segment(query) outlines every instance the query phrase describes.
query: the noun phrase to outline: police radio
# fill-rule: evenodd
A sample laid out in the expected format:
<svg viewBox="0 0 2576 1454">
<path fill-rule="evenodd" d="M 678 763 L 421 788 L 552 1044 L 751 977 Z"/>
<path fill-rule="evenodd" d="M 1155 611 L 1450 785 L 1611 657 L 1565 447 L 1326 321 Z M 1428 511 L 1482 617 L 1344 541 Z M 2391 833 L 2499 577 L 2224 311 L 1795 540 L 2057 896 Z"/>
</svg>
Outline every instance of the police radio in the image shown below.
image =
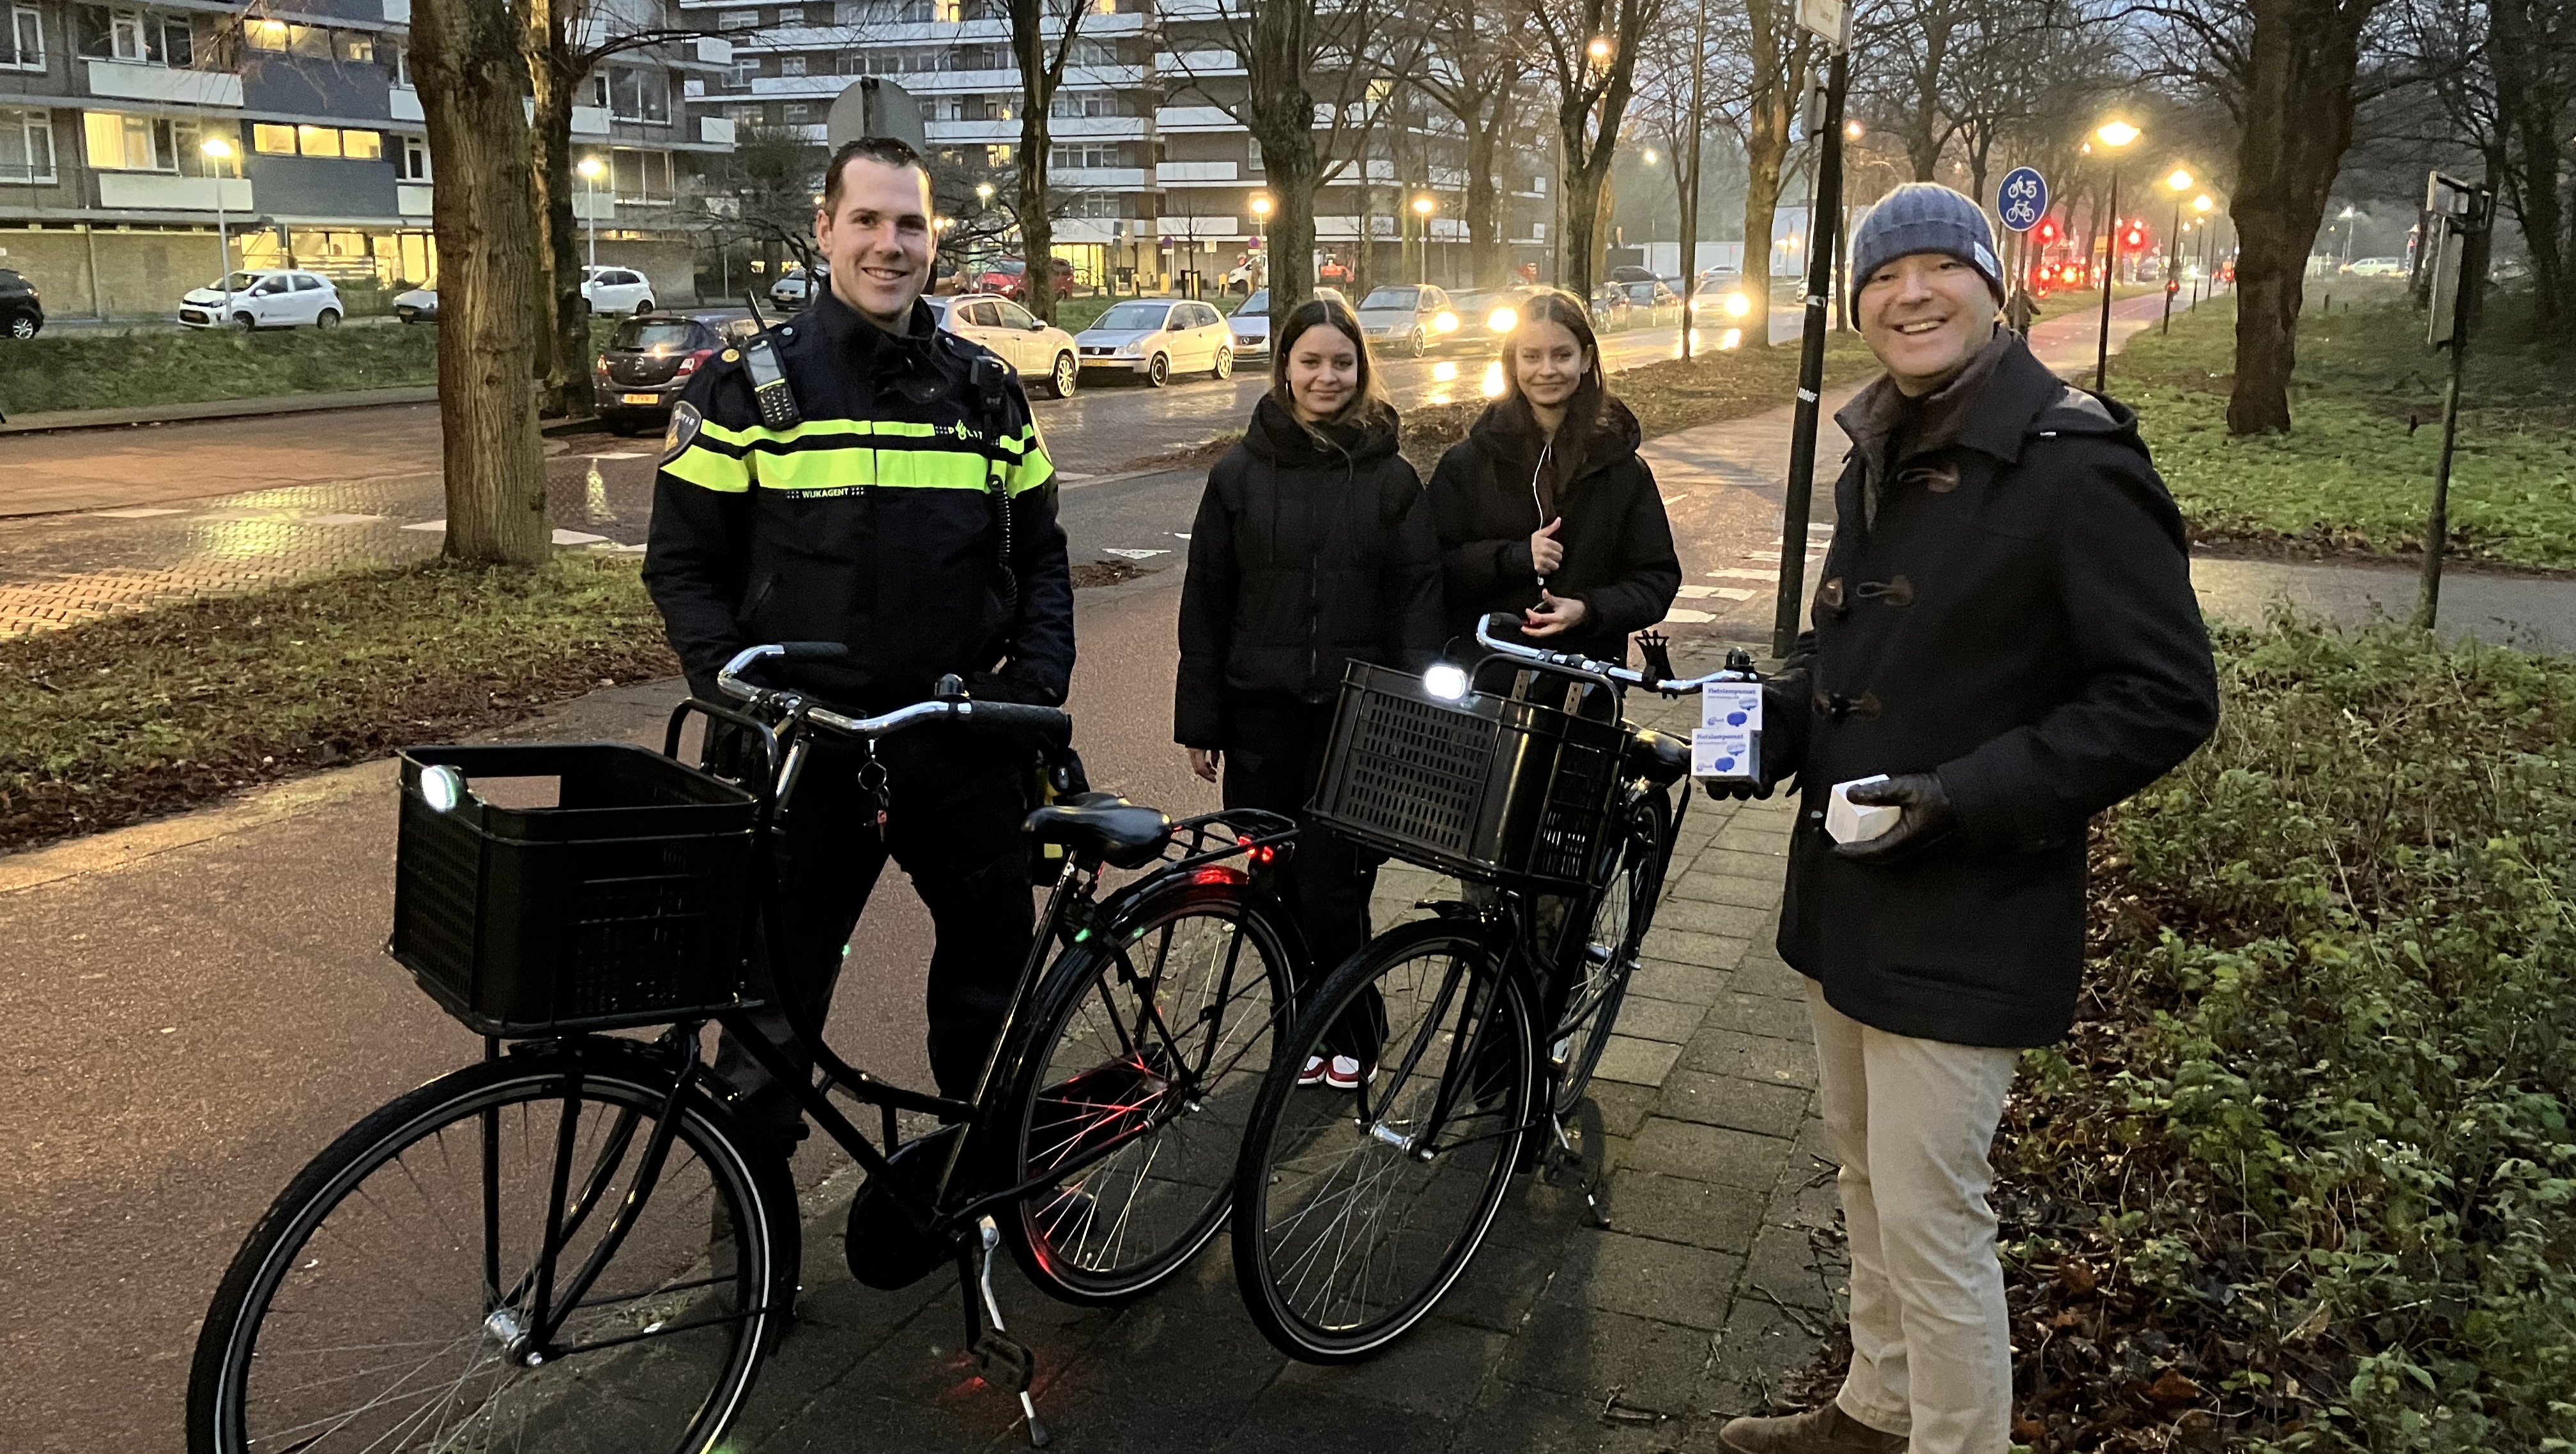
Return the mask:
<svg viewBox="0 0 2576 1454">
<path fill-rule="evenodd" d="M 981 425 L 997 460 L 1000 454 L 1000 444 L 1008 421 L 1007 392 L 1008 369 L 1000 358 L 988 352 L 978 352 L 969 365 L 970 386 Z M 1012 510 L 1003 471 L 987 467 L 989 497 L 992 502 L 999 548 L 998 581 L 1006 611 L 1017 614 L 1017 581 L 1010 563 L 1012 556 Z"/>
<path fill-rule="evenodd" d="M 739 345 L 763 425 L 773 429 L 788 429 L 802 423 L 801 411 L 785 378 L 768 325 L 753 294 L 746 291 L 745 300 L 758 331 Z"/>
</svg>

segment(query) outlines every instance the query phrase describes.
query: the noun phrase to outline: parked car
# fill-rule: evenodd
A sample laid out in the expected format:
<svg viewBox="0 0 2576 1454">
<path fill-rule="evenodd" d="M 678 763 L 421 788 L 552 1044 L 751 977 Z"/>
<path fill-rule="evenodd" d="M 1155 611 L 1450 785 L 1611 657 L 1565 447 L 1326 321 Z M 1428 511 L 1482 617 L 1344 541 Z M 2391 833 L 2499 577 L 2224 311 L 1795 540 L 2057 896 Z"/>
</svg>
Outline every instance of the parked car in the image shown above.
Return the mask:
<svg viewBox="0 0 2576 1454">
<path fill-rule="evenodd" d="M 1237 263 L 1225 273 L 1222 283 L 1222 291 L 1246 294 L 1266 287 L 1266 259 L 1259 251 L 1239 255 Z"/>
<path fill-rule="evenodd" d="M 589 266 L 584 268 L 582 295 L 594 314 L 638 315 L 654 310 L 653 287 L 649 279 L 636 270 L 607 266 Z"/>
<path fill-rule="evenodd" d="M 1608 269 L 1607 281 L 1623 284 L 1661 281 L 1660 275 L 1648 268 L 1636 265 L 1617 265 Z"/>
<path fill-rule="evenodd" d="M 816 284 L 829 287 L 829 268 L 818 267 L 810 272 L 801 265 L 792 266 L 767 289 L 771 301 L 780 307 L 792 311 L 802 309 L 810 304 Z"/>
<path fill-rule="evenodd" d="M 1270 300 L 1266 286 L 1246 296 L 1233 312 L 1229 321 L 1236 360 L 1268 357 L 1271 346 Z M 1334 288 L 1318 287 L 1312 296 L 1349 305 L 1346 295 Z"/>
<path fill-rule="evenodd" d="M 322 275 L 302 270 L 244 270 L 183 295 L 178 317 L 183 326 L 206 328 L 231 326 L 246 329 L 310 325 L 322 328 L 337 327 L 346 311 L 333 283 Z"/>
<path fill-rule="evenodd" d="M 672 405 L 695 372 L 725 348 L 756 332 L 757 325 L 744 308 L 705 308 L 639 315 L 622 320 L 593 365 L 594 409 L 616 434 L 632 434 L 662 427 Z"/>
<path fill-rule="evenodd" d="M 1602 331 L 1622 330 L 1632 325 L 1633 306 L 1625 289 L 1617 283 L 1605 282 L 1596 286 L 1589 309 L 1596 328 Z"/>
<path fill-rule="evenodd" d="M 967 281 L 966 288 L 971 293 L 996 295 L 1017 302 L 1026 300 L 1026 263 L 1023 259 L 1004 257 L 987 264 Z M 1059 297 L 1077 296 L 1082 290 L 1071 263 L 1063 258 L 1051 258 L 1055 295 Z"/>
<path fill-rule="evenodd" d="M 439 316 L 438 293 L 434 286 L 424 286 L 396 294 L 392 304 L 394 313 L 398 320 L 406 324 L 414 324 L 437 321 Z"/>
<path fill-rule="evenodd" d="M 1217 380 L 1231 377 L 1234 357 L 1232 338 L 1226 322 L 1210 304 L 1189 300 L 1139 299 L 1115 303 L 1075 339 L 1081 369 L 1114 369 L 1136 374 L 1157 388 L 1166 385 L 1173 374 L 1207 369 Z"/>
<path fill-rule="evenodd" d="M 994 351 L 1027 379 L 1036 381 L 1055 398 L 1069 397 L 1076 387 L 1079 371 L 1074 336 L 1035 317 L 1018 304 L 993 294 L 926 298 L 941 327 Z"/>
<path fill-rule="evenodd" d="M 1632 320 L 1653 328 L 1679 322 L 1682 315 L 1682 303 L 1678 294 L 1660 279 L 1645 281 L 1628 281 L 1622 284 L 1628 295 L 1632 308 Z"/>
<path fill-rule="evenodd" d="M 2392 277 L 2407 276 L 2409 269 L 2402 259 L 2394 257 L 2374 257 L 2355 260 L 2343 268 L 2347 274 L 2357 277 Z"/>
<path fill-rule="evenodd" d="M 12 339 L 32 339 L 42 330 L 45 319 L 38 290 L 15 270 L 0 267 L 0 334 Z"/>
<path fill-rule="evenodd" d="M 1357 310 L 1364 336 L 1382 348 L 1400 348 L 1416 358 L 1459 333 L 1461 321 L 1444 290 L 1430 285 L 1390 285 L 1371 290 Z"/>
<path fill-rule="evenodd" d="M 1451 295 L 1451 309 L 1462 320 L 1457 336 L 1463 342 L 1482 348 L 1498 347 L 1504 336 L 1517 326 L 1527 299 L 1535 293 L 1546 290 L 1536 285 L 1514 285 L 1501 288 Z"/>
</svg>

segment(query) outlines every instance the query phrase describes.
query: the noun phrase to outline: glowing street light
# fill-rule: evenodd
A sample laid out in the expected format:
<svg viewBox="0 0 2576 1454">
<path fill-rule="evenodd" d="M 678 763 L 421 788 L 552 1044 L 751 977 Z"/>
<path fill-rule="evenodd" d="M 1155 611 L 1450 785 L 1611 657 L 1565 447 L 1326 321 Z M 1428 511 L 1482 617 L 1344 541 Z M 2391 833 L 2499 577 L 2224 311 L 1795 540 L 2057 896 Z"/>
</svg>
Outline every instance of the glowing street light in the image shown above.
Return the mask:
<svg viewBox="0 0 2576 1454">
<path fill-rule="evenodd" d="M 1857 141 L 1865 135 L 1866 128 L 1858 119 L 1846 121 L 1844 130 L 1847 139 Z"/>
<path fill-rule="evenodd" d="M 1596 36 L 1588 44 L 1587 53 L 1592 62 L 1597 65 L 1607 65 L 1612 53 L 1612 46 L 1608 37 Z"/>
<path fill-rule="evenodd" d="M 2115 150 L 2127 146 L 2143 134 L 2141 129 L 2123 120 L 2114 119 L 2097 128 L 2094 134 L 2097 139 Z"/>
<path fill-rule="evenodd" d="M 2172 302 L 2179 285 L 2173 275 L 2179 263 L 2179 252 L 2182 228 L 2181 214 L 2183 203 L 2181 194 L 2191 188 L 2195 180 L 2187 170 L 2178 167 L 2164 179 L 2164 183 L 2174 194 L 2173 223 L 2168 240 L 2168 254 L 2164 270 L 2164 301 L 2161 331 L 2169 334 Z"/>
<path fill-rule="evenodd" d="M 1641 159 L 1644 165 L 1652 166 L 1658 163 L 1658 154 L 1654 147 L 1643 148 Z"/>
<path fill-rule="evenodd" d="M 1428 193 L 1416 194 L 1409 205 L 1416 218 L 1416 243 L 1419 258 L 1418 283 L 1428 286 L 1429 220 L 1437 207 L 1436 199 Z"/>
<path fill-rule="evenodd" d="M 596 223 L 597 217 L 596 184 L 606 171 L 604 164 L 595 156 L 582 158 L 575 168 L 585 184 L 585 193 L 590 199 L 587 209 L 588 253 L 589 266 L 594 272 L 597 266 L 596 253 Z"/>
<path fill-rule="evenodd" d="M 974 190 L 979 202 L 989 203 L 995 194 L 995 190 L 992 184 L 988 182 L 979 182 Z"/>
<path fill-rule="evenodd" d="M 228 230 L 223 198 L 224 163 L 236 156 L 235 148 L 232 143 L 220 137 L 208 137 L 201 144 L 201 152 L 213 165 L 218 226 L 219 278 L 216 286 L 224 292 L 224 314 L 229 317 L 232 292 L 229 286 L 231 272 L 227 234 Z"/>
<path fill-rule="evenodd" d="M 2118 201 L 2118 155 L 2120 150 L 2134 142 L 2143 134 L 2140 128 L 2122 119 L 2114 118 L 2096 128 L 2093 135 L 2112 155 L 2108 210 L 2114 221 L 2106 239 L 2106 253 L 2101 295 L 2100 330 L 2097 345 L 2096 393 L 2104 392 L 2107 384 L 2107 349 L 2113 285 L 2119 246 Z"/>
<path fill-rule="evenodd" d="M 2193 185 L 2194 179 L 2186 169 L 2178 168 L 2165 179 L 2165 185 L 2178 193 L 2187 190 Z"/>
</svg>

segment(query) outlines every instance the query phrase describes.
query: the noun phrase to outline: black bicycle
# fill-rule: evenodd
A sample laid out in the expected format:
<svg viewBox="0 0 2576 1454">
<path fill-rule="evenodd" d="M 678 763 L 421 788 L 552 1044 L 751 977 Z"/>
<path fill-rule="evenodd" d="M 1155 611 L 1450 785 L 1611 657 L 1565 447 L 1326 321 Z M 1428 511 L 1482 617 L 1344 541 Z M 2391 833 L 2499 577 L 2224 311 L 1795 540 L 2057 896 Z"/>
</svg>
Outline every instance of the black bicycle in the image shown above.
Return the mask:
<svg viewBox="0 0 2576 1454">
<path fill-rule="evenodd" d="M 1609 1039 L 1662 890 L 1681 816 L 1670 791 L 1691 773 L 1690 742 L 1624 721 L 1624 691 L 1633 686 L 1673 696 L 1715 681 L 1752 679 L 1750 658 L 1732 652 L 1724 671 L 1676 681 L 1658 639 L 1649 641 L 1648 672 L 1494 639 L 1487 622 L 1477 637 L 1492 653 L 1472 673 L 1443 664 L 1421 677 L 1359 665 L 1347 675 L 1314 816 L 1382 852 L 1466 879 L 1469 898 L 1379 936 L 1331 974 L 1302 1007 L 1260 1090 L 1236 1172 L 1232 1238 L 1237 1275 L 1250 1315 L 1278 1348 L 1306 1362 L 1349 1362 L 1382 1350 L 1428 1315 L 1473 1260 L 1517 1168 L 1577 1161 L 1567 1130 Z M 1371 1014 L 1383 1030 L 1375 1064 L 1355 1096 L 1298 1089 L 1296 1071 L 1334 1026 Z M 1541 1131 L 1551 1138 L 1541 1158 L 1528 1139 Z"/>
<path fill-rule="evenodd" d="M 693 699 L 674 712 L 662 752 L 613 744 L 417 748 L 404 754 L 393 953 L 440 1004 L 486 1038 L 486 1059 L 402 1096 L 353 1126 L 298 1174 L 249 1234 L 217 1291 L 198 1342 L 187 1406 L 193 1454 L 352 1450 L 712 1451 L 726 1433 L 793 1309 L 803 1240 L 795 1187 L 773 1142 L 746 1137 L 700 1050 L 710 1020 L 732 1033 L 866 1171 L 844 1238 L 854 1275 L 896 1287 L 953 1263 L 979 1371 L 1018 1396 L 1033 1444 L 1047 1441 L 1030 1396 L 1032 1355 L 1007 1335 L 989 1272 L 1001 1244 L 1048 1293 L 1081 1304 L 1132 1299 L 1171 1275 L 1213 1237 L 1227 1214 L 1235 1148 L 1286 1013 L 1301 941 L 1247 868 L 1292 850 L 1293 826 L 1278 816 L 1238 811 L 1182 820 L 1082 787 L 1064 712 L 968 699 L 949 678 L 937 698 L 866 719 L 742 679 L 758 662 L 836 659 L 839 646 L 794 643 L 744 651 L 720 679 L 737 707 Z M 781 1003 L 811 1072 L 747 1015 L 778 945 L 777 824 L 822 736 L 872 744 L 928 723 L 1012 733 L 1065 795 L 1029 815 L 1031 841 L 1063 859 L 1003 1029 L 969 1100 L 889 1086 L 841 1060 L 789 995 Z M 678 760 L 683 726 L 694 715 L 709 727 L 699 767 Z M 877 1143 L 847 1118 L 832 1094 L 880 1113 Z M 898 1111 L 937 1123 L 906 1141 Z M 1148 871 L 1103 892 L 1104 869 Z"/>
</svg>

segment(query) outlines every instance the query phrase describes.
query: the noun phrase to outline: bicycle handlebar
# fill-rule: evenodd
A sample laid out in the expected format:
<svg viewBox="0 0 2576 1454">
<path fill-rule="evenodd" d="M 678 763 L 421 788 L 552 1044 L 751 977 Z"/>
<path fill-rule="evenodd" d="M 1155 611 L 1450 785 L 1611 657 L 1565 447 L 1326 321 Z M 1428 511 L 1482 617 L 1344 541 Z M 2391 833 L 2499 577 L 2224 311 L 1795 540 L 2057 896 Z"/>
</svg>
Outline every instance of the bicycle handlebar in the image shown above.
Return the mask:
<svg viewBox="0 0 2576 1454">
<path fill-rule="evenodd" d="M 874 739 L 929 721 L 947 719 L 989 727 L 1070 733 L 1072 717 L 1060 709 L 1016 703 L 973 700 L 960 692 L 868 717 L 854 717 L 818 705 L 806 707 L 805 717 L 810 721 L 846 735 Z M 841 643 L 808 641 L 751 646 L 736 654 L 719 672 L 718 687 L 727 695 L 754 705 L 776 694 L 743 680 L 741 674 L 765 660 L 828 662 L 848 660 L 848 648 Z"/>
<path fill-rule="evenodd" d="M 1758 672 L 1723 669 L 1697 677 L 1684 679 L 1658 679 L 1624 665 L 1589 659 L 1576 653 L 1551 651 L 1523 644 L 1500 640 L 1491 633 L 1496 622 L 1510 622 L 1509 613 L 1491 613 L 1480 619 L 1475 634 L 1478 642 L 1492 652 L 1562 670 L 1582 672 L 1647 689 L 1668 696 L 1696 690 L 1709 683 L 1759 681 Z"/>
</svg>

